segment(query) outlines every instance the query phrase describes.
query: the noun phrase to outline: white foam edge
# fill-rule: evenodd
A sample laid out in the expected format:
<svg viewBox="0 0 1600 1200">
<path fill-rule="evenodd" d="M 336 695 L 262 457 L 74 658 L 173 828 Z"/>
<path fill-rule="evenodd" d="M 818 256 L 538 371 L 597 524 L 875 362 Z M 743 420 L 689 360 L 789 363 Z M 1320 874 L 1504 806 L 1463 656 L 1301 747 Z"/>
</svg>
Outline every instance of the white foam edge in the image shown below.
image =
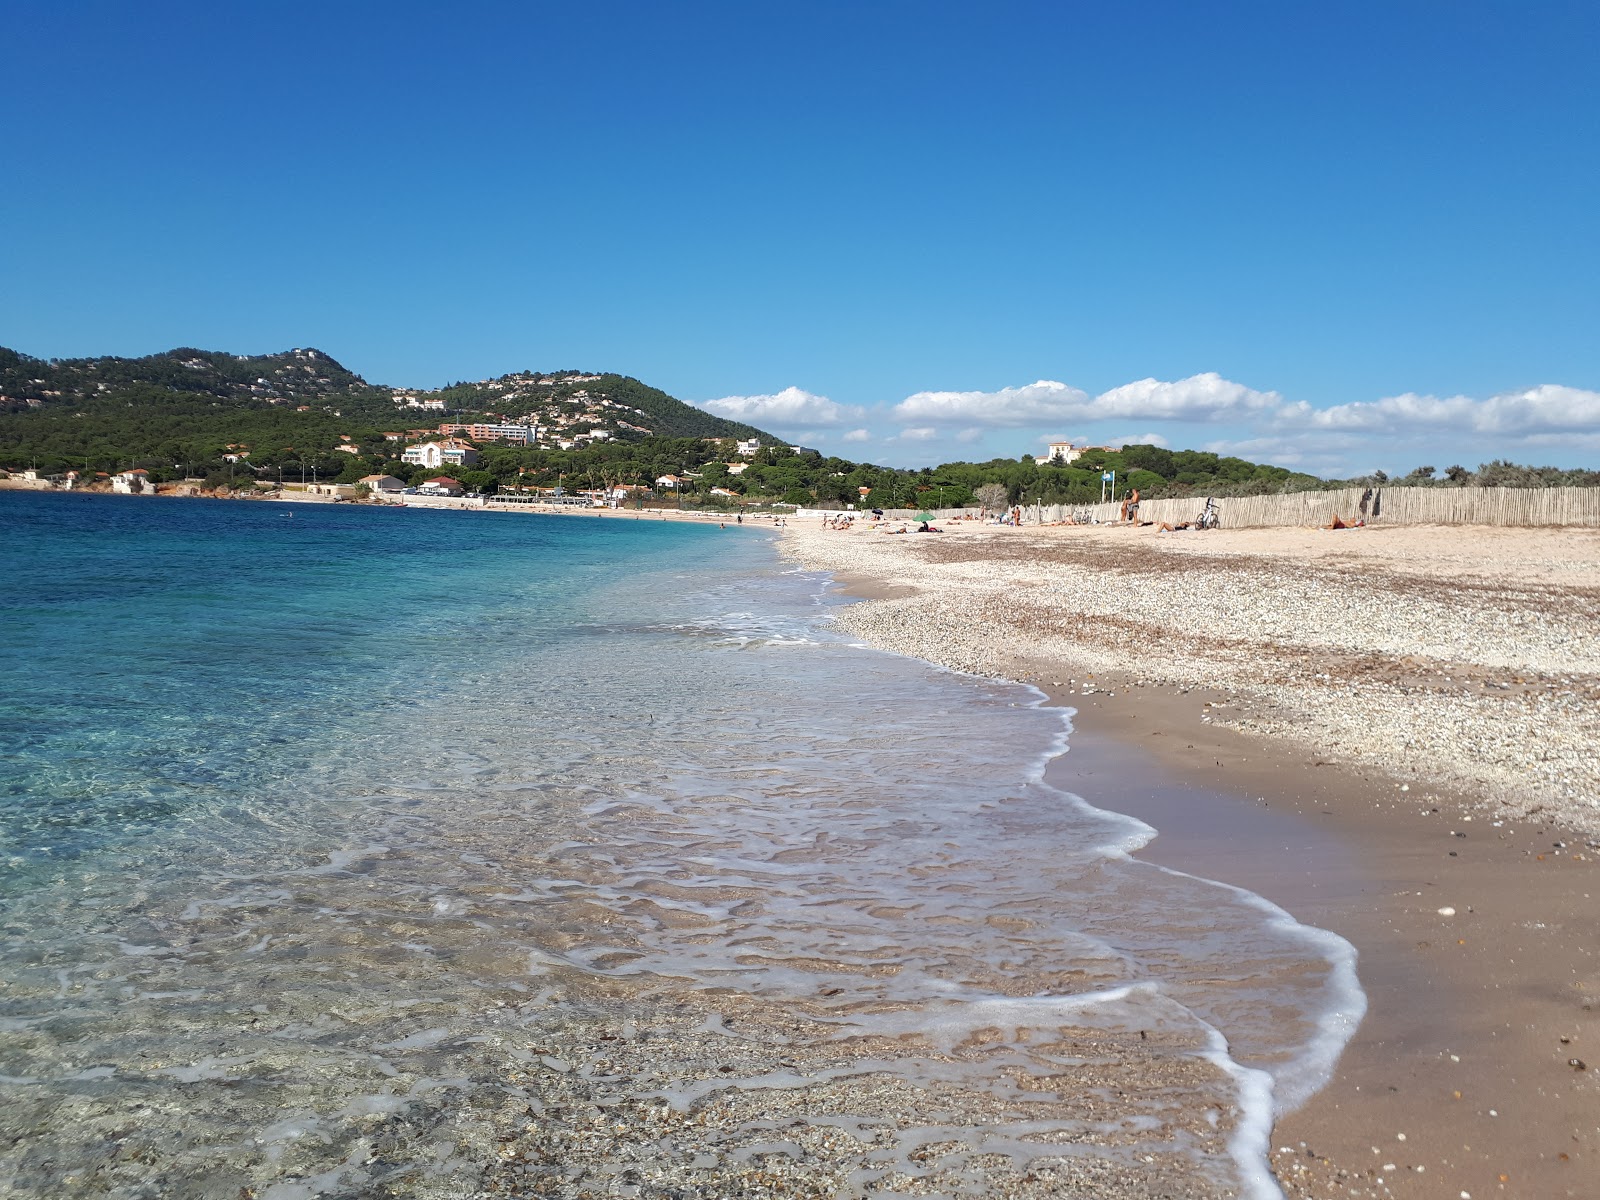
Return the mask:
<svg viewBox="0 0 1600 1200">
<path fill-rule="evenodd" d="M 1230 1149 L 1255 1196 L 1282 1198 L 1269 1167 L 1270 1134 L 1274 1118 L 1297 1108 L 1328 1082 L 1340 1055 L 1365 1014 L 1368 1002 L 1356 971 L 1357 951 L 1351 943 L 1333 932 L 1300 922 L 1284 909 L 1250 890 L 1142 860 L 1137 860 L 1160 871 L 1227 890 L 1268 916 L 1271 924 L 1316 944 L 1330 967 L 1329 984 L 1334 998 L 1312 1022 L 1319 1033 L 1279 1076 L 1236 1063 L 1228 1053 L 1226 1038 L 1203 1020 L 1220 1044 L 1203 1052 L 1239 1082 L 1242 1105 L 1245 1095 L 1255 1097 L 1255 1106 L 1245 1105 L 1240 1127 L 1230 1141 Z M 1030 708 L 1052 708 L 1061 714 L 1062 729 L 1023 777 L 1031 784 L 1049 786 L 1084 812 L 1127 822 L 1128 834 L 1120 842 L 1094 848 L 1107 854 L 1130 857 L 1157 837 L 1158 830 L 1133 816 L 1098 807 L 1077 794 L 1044 783 L 1049 764 L 1069 749 L 1076 708 L 1050 705 L 1051 697 L 1036 685 L 957 669 L 920 658 L 932 670 L 1018 689 L 1032 696 Z M 857 642 L 847 642 L 851 648 L 898 657 L 916 657 Z"/>
</svg>

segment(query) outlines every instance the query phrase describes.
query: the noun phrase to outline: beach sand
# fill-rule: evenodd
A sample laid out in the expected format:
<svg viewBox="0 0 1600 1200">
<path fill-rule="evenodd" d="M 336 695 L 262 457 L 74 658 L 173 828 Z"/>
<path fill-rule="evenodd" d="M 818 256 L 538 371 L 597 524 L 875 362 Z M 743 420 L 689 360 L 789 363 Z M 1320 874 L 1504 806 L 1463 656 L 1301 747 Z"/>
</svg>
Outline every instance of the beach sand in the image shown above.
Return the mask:
<svg viewBox="0 0 1600 1200">
<path fill-rule="evenodd" d="M 1274 1130 L 1272 1164 L 1289 1196 L 1595 1196 L 1600 1159 L 1600 964 L 1597 957 L 1600 704 L 1600 534 L 1594 531 L 1424 528 L 1180 532 L 1124 528 L 968 529 L 935 537 L 828 531 L 793 525 L 785 549 L 804 564 L 831 571 L 865 602 L 840 611 L 841 623 L 868 641 L 956 668 L 1032 682 L 1077 712 L 1071 749 L 1052 766 L 1052 781 L 1098 805 L 1142 818 L 1162 831 L 1145 858 L 1253 890 L 1356 945 L 1370 1010 L 1329 1085 Z"/>
</svg>

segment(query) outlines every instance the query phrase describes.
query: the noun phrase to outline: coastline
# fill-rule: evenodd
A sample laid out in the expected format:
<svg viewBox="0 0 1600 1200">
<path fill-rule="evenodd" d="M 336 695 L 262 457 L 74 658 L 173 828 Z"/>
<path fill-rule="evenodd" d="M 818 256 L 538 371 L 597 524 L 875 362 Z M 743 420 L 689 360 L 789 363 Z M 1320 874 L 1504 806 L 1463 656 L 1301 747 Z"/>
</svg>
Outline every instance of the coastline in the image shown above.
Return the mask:
<svg viewBox="0 0 1600 1200">
<path fill-rule="evenodd" d="M 212 501 L 357 507 L 461 511 L 494 514 L 512 514 L 646 520 L 685 521 L 703 524 L 714 522 L 738 527 L 741 514 L 747 527 L 773 529 L 777 520 L 787 519 L 774 514 L 671 509 L 594 508 L 575 505 L 534 504 L 481 504 L 461 498 L 439 497 L 410 497 L 403 503 L 378 500 L 352 500 L 317 494 L 282 493 L 259 495 L 224 495 L 192 489 L 187 491 L 170 490 L 138 495 L 118 493 L 102 488 L 64 489 L 17 480 L 0 479 L 0 491 L 143 499 Z"/>
<path fill-rule="evenodd" d="M 1416 533 L 1354 544 L 1319 540 L 1315 531 L 1247 531 L 1256 537 L 1134 543 L 1142 530 L 1003 530 L 938 540 L 791 530 L 784 551 L 864 601 L 841 612 L 841 622 L 869 642 L 965 670 L 1032 683 L 1074 713 L 1071 746 L 1050 768 L 1049 780 L 1096 805 L 1140 818 L 1160 831 L 1140 858 L 1246 888 L 1355 944 L 1369 1011 L 1327 1085 L 1298 1110 L 1281 1116 L 1272 1136 L 1273 1168 L 1287 1196 L 1585 1196 L 1600 1147 L 1596 1118 L 1600 1061 L 1600 972 L 1590 934 L 1599 907 L 1595 826 L 1584 805 L 1550 795 L 1509 797 L 1469 761 L 1446 773 L 1347 740 L 1348 713 L 1319 727 L 1317 705 L 1294 705 L 1284 686 L 1264 696 L 1241 671 L 1217 671 L 1219 687 L 1168 670 L 1173 632 L 1112 623 L 1088 604 L 1080 622 L 1012 619 L 1005 639 L 967 636 L 997 617 L 995 589 L 1011 597 L 1051 589 L 1054 562 L 1079 554 L 1123 586 L 1186 564 L 1179 553 L 1203 560 L 1200 588 L 1224 592 L 1254 578 L 1262 557 L 1280 555 L 1296 570 L 1315 569 L 1322 551 L 1362 559 L 1366 595 L 1380 590 L 1372 575 L 1388 566 L 1415 590 L 1430 569 L 1436 584 L 1484 601 L 1494 556 L 1475 555 L 1484 531 L 1425 531 L 1435 550 L 1415 556 Z M 1522 576 L 1550 589 L 1587 590 L 1597 539 L 1582 533 L 1560 553 L 1541 530 L 1548 567 Z M 1356 715 L 1380 714 L 1438 665 L 1416 657 Z M 1525 693 L 1541 673 L 1507 662 L 1479 666 L 1475 681 L 1493 684 L 1504 669 Z M 1259 645 L 1227 647 L 1234 662 L 1284 657 Z M 983 580 L 983 566 L 1021 561 L 1024 568 Z M 1493 531 L 1496 546 L 1514 543 L 1518 531 Z M 1125 549 L 1154 560 L 1127 562 Z M 1582 726 L 1557 734 L 1581 739 Z"/>
</svg>

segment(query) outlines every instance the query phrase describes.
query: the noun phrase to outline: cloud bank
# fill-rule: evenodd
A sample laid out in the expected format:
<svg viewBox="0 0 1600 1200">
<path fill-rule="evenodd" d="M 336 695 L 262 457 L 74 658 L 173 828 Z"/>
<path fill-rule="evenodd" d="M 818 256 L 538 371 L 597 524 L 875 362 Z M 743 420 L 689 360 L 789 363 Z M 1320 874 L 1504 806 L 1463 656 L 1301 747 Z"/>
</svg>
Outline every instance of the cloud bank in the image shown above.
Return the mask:
<svg viewBox="0 0 1600 1200">
<path fill-rule="evenodd" d="M 923 391 L 896 404 L 891 413 L 899 421 L 996 429 L 1024 426 L 1057 426 L 1103 420 L 1126 420 L 1240 424 L 1286 433 L 1311 430 L 1365 434 L 1397 434 L 1434 431 L 1466 432 L 1532 440 L 1542 435 L 1600 433 L 1600 392 L 1550 383 L 1480 399 L 1460 395 L 1444 398 L 1413 393 L 1323 407 L 1288 401 L 1277 391 L 1262 391 L 1209 372 L 1173 381 L 1146 378 L 1115 387 L 1094 396 L 1065 383 L 1049 380 L 991 391 Z"/>
<path fill-rule="evenodd" d="M 1009 387 L 994 391 L 928 391 L 916 393 L 897 404 L 892 413 L 899 420 L 986 426 L 994 428 L 1113 419 L 1208 421 L 1232 420 L 1273 410 L 1284 403 L 1277 392 L 1261 392 L 1209 372 L 1170 382 L 1149 378 L 1132 382 L 1091 397 L 1083 390 L 1058 381 L 1042 380 L 1023 387 Z"/>
<path fill-rule="evenodd" d="M 803 436 L 802 430 L 848 443 L 972 445 L 1023 428 L 1046 439 L 1066 436 L 1108 445 L 1136 441 L 1158 445 L 1192 445 L 1327 474 L 1348 473 L 1352 465 L 1364 470 L 1398 454 L 1461 455 L 1479 452 L 1488 457 L 1555 448 L 1585 455 L 1600 453 L 1600 391 L 1549 383 L 1479 398 L 1408 393 L 1319 407 L 1206 372 L 1175 380 L 1139 379 L 1096 394 L 1053 379 L 989 391 L 919 391 L 892 405 L 873 409 L 843 404 L 793 386 L 770 395 L 724 397 L 703 406 L 719 415 Z M 1115 437 L 1083 431 L 1095 423 L 1113 421 L 1143 433 Z M 1204 439 L 1189 433 L 1157 432 L 1172 424 L 1213 429 Z M 894 424 L 898 432 L 870 428 L 872 417 Z"/>
<path fill-rule="evenodd" d="M 782 427 L 812 428 L 850 423 L 860 420 L 865 411 L 858 407 L 842 405 L 826 397 L 792 386 L 773 394 L 724 397 L 704 402 L 701 407 L 719 416 L 751 424 L 769 424 Z"/>
<path fill-rule="evenodd" d="M 997 427 L 1016 427 L 1071 419 L 1089 399 L 1083 391 L 1055 381 L 1042 380 L 1024 387 L 1005 388 L 995 392 L 967 391 L 928 391 L 916 393 L 897 404 L 892 411 L 896 419 L 909 422 L 916 421 Z"/>
<path fill-rule="evenodd" d="M 1370 402 L 1355 402 L 1318 409 L 1302 402 L 1285 407 L 1279 416 L 1282 425 L 1365 433 L 1397 433 L 1413 431 L 1446 430 L 1529 438 L 1541 434 L 1600 431 L 1600 392 L 1548 384 L 1520 391 L 1502 393 L 1480 401 L 1461 395 L 1445 398 L 1407 393 Z"/>
</svg>

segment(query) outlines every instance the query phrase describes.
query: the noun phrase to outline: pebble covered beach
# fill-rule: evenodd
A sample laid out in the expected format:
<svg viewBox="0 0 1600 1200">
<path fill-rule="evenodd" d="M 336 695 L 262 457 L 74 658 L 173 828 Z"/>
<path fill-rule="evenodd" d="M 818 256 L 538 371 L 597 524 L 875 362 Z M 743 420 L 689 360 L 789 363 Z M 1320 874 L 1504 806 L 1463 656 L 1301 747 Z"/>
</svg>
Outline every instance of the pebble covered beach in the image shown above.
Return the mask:
<svg viewBox="0 0 1600 1200">
<path fill-rule="evenodd" d="M 861 640 L 968 672 L 1031 682 L 1074 713 L 1071 746 L 1051 770 L 1058 785 L 1150 822 L 1160 835 L 1140 856 L 1249 888 L 1354 944 L 1369 1010 L 1325 1088 L 1275 1124 L 1271 1163 L 1288 1197 L 1589 1196 L 1600 1147 L 1600 1078 L 1592 1068 L 1600 1038 L 1600 951 L 1594 940 L 1600 859 L 1600 625 L 1600 532 L 1590 529 L 1428 527 L 1179 531 L 1124 526 L 1008 528 L 950 521 L 941 535 L 886 535 L 860 523 L 847 532 L 792 521 L 784 549 L 807 568 L 827 570 L 860 601 L 837 611 L 838 622 Z"/>
<path fill-rule="evenodd" d="M 807 567 L 829 570 L 881 597 L 843 609 L 838 620 L 868 642 L 964 671 L 1080 690 L 1142 687 L 1219 689 L 1229 697 L 1211 719 L 1302 747 L 1307 754 L 1355 761 L 1453 789 L 1481 807 L 1513 818 L 1542 813 L 1592 834 L 1600 831 L 1600 534 L 1593 530 L 1419 529 L 1158 531 L 1125 527 L 1010 528 L 956 523 L 943 535 L 886 535 L 865 524 L 843 532 L 796 521 L 786 533 L 786 551 Z"/>
</svg>

